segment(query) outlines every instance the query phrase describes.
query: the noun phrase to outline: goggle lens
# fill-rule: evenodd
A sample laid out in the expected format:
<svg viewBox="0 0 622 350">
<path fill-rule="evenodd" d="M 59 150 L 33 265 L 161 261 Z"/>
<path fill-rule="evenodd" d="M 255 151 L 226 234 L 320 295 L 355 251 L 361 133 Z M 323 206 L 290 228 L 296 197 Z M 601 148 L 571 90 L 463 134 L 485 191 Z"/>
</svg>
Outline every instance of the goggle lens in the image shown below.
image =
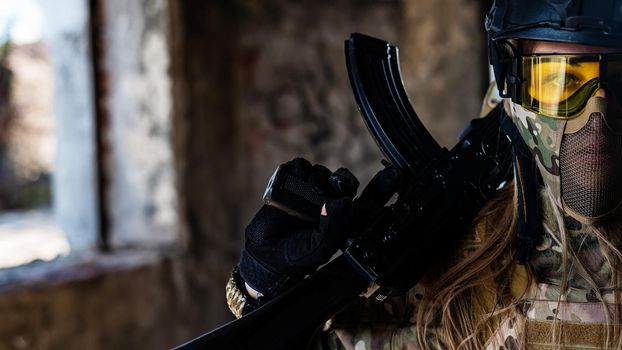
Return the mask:
<svg viewBox="0 0 622 350">
<path fill-rule="evenodd" d="M 539 114 L 555 118 L 567 119 L 579 114 L 588 101 L 601 86 L 601 56 L 579 56 L 549 55 L 547 56 L 531 56 L 523 57 L 521 61 L 521 71 L 525 81 L 521 84 L 520 95 L 520 102 L 523 107 Z"/>
</svg>

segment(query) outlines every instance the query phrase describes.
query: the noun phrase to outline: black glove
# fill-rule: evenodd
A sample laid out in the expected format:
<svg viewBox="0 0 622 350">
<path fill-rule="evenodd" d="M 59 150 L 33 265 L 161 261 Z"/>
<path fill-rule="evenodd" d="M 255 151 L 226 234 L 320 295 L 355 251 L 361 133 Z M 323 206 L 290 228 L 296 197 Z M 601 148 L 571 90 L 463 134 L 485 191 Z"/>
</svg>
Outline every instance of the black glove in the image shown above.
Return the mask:
<svg viewBox="0 0 622 350">
<path fill-rule="evenodd" d="M 383 160 L 382 164 L 386 167 L 377 173 L 370 181 L 359 196 L 354 202 L 354 214 L 355 220 L 353 221 L 352 230 L 356 233 L 363 233 L 367 227 L 373 223 L 384 208 L 386 204 L 398 191 L 401 184 L 402 176 L 401 172 L 394 166 L 388 162 Z"/>
<path fill-rule="evenodd" d="M 239 271 L 243 280 L 256 290 L 269 299 L 301 280 L 328 260 L 338 249 L 349 234 L 352 215 L 352 199 L 355 195 L 358 181 L 347 169 L 340 169 L 334 173 L 320 165 L 312 165 L 300 157 L 287 163 L 288 170 L 298 178 L 309 183 L 322 191 L 324 196 L 330 198 L 318 214 L 319 220 L 306 221 L 271 206 L 263 205 L 247 227 L 245 232 L 246 240 L 239 265 Z M 345 182 L 355 186 L 342 186 Z M 344 181 L 334 181 L 336 177 Z"/>
</svg>

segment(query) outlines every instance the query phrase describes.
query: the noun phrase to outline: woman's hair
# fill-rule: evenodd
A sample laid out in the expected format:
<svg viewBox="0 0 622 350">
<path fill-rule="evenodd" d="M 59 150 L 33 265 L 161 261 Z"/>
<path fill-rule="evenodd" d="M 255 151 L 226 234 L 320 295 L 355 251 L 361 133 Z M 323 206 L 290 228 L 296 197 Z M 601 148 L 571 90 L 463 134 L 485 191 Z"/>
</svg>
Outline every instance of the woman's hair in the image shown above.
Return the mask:
<svg viewBox="0 0 622 350">
<path fill-rule="evenodd" d="M 486 342 L 493 337 L 503 321 L 515 318 L 514 327 L 519 338 L 516 343 L 523 348 L 525 341 L 523 306 L 521 300 L 534 280 L 533 273 L 526 265 L 524 280 L 517 290 L 514 278 L 519 267 L 513 260 L 515 235 L 517 225 L 516 190 L 512 182 L 496 194 L 479 213 L 462 245 L 464 254 L 456 261 L 441 269 L 439 274 L 429 277 L 426 287 L 426 292 L 417 309 L 416 324 L 418 343 L 422 349 L 480 350 L 485 348 Z M 593 234 L 599 241 L 601 252 L 613 271 L 611 285 L 618 287 L 618 268 L 622 259 L 619 248 L 622 231 L 619 223 L 589 227 L 588 234 Z M 562 282 L 558 304 L 562 302 L 570 287 L 567 283 L 570 271 L 587 271 L 570 244 L 562 213 L 555 205 L 551 205 L 557 226 L 555 232 L 559 232 L 559 244 L 562 248 L 561 260 Z M 551 332 L 551 344 L 561 344 L 561 322 L 553 321 Z M 622 349 L 622 336 L 610 341 L 610 327 L 606 327 L 607 345 L 614 344 L 616 349 Z M 602 301 L 598 286 L 587 272 L 587 279 Z M 615 315 L 619 314 L 619 289 L 615 294 Z M 550 199 L 544 206 L 554 202 Z"/>
<path fill-rule="evenodd" d="M 509 286 L 509 279 L 515 266 L 511 258 L 513 254 L 513 243 L 517 217 L 515 205 L 516 201 L 512 184 L 501 190 L 490 200 L 480 212 L 462 245 L 464 255 L 457 263 L 447 269 L 427 287 L 425 295 L 418 308 L 417 321 L 417 334 L 420 345 L 423 349 L 438 349 L 437 339 L 429 334 L 430 327 L 440 327 L 439 333 L 442 334 L 443 348 L 456 349 L 483 349 L 486 336 L 491 336 L 499 322 L 494 322 L 501 314 L 501 310 L 488 310 L 496 307 L 495 299 L 499 299 L 508 292 L 496 287 Z M 475 316 L 476 311 L 481 311 L 482 315 L 487 314 L 484 320 Z M 492 299 L 482 300 L 484 295 L 491 294 Z M 475 294 L 483 289 L 488 293 L 480 295 Z M 485 232 L 485 237 L 480 236 L 478 232 Z"/>
</svg>

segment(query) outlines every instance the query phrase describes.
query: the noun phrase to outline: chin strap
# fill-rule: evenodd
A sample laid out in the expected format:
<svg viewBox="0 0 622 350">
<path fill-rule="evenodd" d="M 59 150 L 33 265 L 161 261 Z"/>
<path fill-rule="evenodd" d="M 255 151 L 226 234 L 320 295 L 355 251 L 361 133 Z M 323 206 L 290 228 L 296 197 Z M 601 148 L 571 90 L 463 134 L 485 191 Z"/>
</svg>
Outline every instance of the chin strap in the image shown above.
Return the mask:
<svg viewBox="0 0 622 350">
<path fill-rule="evenodd" d="M 533 250 L 539 242 L 541 238 L 541 222 L 540 207 L 537 196 L 538 190 L 538 170 L 533 156 L 531 151 L 527 146 L 514 123 L 507 116 L 502 123 L 502 131 L 510 138 L 512 145 L 515 179 L 517 189 L 518 203 L 517 213 L 518 221 L 516 243 L 516 252 L 514 258 L 517 263 L 523 265 L 527 264 L 531 258 Z"/>
</svg>

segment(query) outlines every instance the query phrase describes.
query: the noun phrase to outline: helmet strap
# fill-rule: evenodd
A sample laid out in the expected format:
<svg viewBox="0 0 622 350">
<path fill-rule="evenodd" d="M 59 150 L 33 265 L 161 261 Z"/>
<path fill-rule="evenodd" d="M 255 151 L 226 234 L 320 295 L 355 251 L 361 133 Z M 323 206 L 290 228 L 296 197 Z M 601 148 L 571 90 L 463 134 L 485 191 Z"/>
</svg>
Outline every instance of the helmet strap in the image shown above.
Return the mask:
<svg viewBox="0 0 622 350">
<path fill-rule="evenodd" d="M 512 149 L 514 165 L 515 183 L 517 190 L 517 215 L 518 221 L 517 225 L 516 250 L 514 258 L 517 263 L 523 265 L 527 264 L 531 258 L 533 250 L 540 240 L 542 236 L 540 206 L 537 195 L 538 191 L 538 169 L 535 160 L 531 151 L 527 146 L 514 123 L 508 117 L 503 120 L 502 130 L 508 137 L 512 144 Z"/>
</svg>

